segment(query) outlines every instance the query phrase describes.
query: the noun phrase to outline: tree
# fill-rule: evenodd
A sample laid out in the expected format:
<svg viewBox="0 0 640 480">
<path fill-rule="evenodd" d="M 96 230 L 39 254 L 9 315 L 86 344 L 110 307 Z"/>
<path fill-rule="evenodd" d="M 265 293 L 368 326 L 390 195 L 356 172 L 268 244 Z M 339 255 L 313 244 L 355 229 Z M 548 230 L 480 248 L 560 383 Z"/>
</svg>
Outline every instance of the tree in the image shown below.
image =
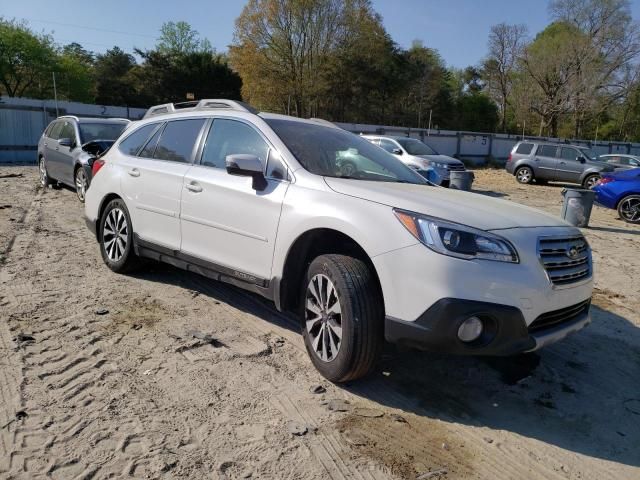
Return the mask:
<svg viewBox="0 0 640 480">
<path fill-rule="evenodd" d="M 126 53 L 116 46 L 104 53 L 96 56 L 94 67 L 94 74 L 96 85 L 96 96 L 95 101 L 99 104 L 105 105 L 128 106 L 145 106 L 149 104 L 145 100 L 140 98 L 133 83 L 132 71 L 136 66 L 135 58 L 130 54 Z"/>
<path fill-rule="evenodd" d="M 300 116 L 311 114 L 320 97 L 322 89 L 319 76 L 324 70 L 330 54 L 336 47 L 340 38 L 345 2 L 338 0 L 249 0 L 236 22 L 233 45 L 229 48 L 231 63 L 243 79 L 243 97 L 258 106 L 280 110 L 291 100 L 295 114 Z"/>
<path fill-rule="evenodd" d="M 518 61 L 522 54 L 527 35 L 527 27 L 523 25 L 509 25 L 504 22 L 491 27 L 488 44 L 489 53 L 482 66 L 482 76 L 486 80 L 488 93 L 496 102 L 499 107 L 501 121 L 500 128 L 502 132 L 507 132 L 507 110 L 512 89 Z"/>
<path fill-rule="evenodd" d="M 6 20 L 0 17 L 0 84 L 7 95 L 11 97 L 30 95 L 37 96 L 42 96 L 42 82 L 48 83 L 55 64 L 56 54 L 52 39 L 49 35 L 35 33 L 24 23 Z"/>
<path fill-rule="evenodd" d="M 161 34 L 156 47 L 156 50 L 165 55 L 182 55 L 202 52 L 213 51 L 210 42 L 206 39 L 201 39 L 199 33 L 193 29 L 187 22 L 182 21 L 174 22 L 170 21 L 163 24 L 161 28 Z"/>
</svg>

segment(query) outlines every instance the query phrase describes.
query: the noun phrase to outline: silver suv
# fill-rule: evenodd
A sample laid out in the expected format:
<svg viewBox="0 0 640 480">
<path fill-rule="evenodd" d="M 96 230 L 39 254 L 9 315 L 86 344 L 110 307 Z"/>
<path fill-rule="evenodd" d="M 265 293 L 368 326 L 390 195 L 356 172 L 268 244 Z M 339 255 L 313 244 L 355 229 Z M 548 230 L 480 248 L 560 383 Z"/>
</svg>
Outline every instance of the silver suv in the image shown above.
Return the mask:
<svg viewBox="0 0 640 480">
<path fill-rule="evenodd" d="M 507 160 L 506 167 L 507 172 L 513 174 L 519 183 L 528 184 L 533 182 L 542 183 L 553 181 L 581 184 L 585 188 L 591 188 L 597 183 L 602 173 L 611 172 L 615 169 L 601 161 L 597 161 L 597 157 L 589 148 L 566 144 L 561 144 L 533 141 L 520 141 L 513 148 Z"/>
<path fill-rule="evenodd" d="M 590 247 L 579 230 L 559 219 L 518 204 L 482 195 L 431 186 L 417 172 L 369 141 L 325 122 L 258 112 L 239 102 L 227 100 L 203 100 L 184 109 L 172 104 L 153 107 L 142 120 L 131 125 L 109 151 L 94 163 L 94 177 L 86 196 L 85 213 L 88 227 L 95 233 L 104 262 L 112 271 L 125 272 L 135 267 L 140 257 L 162 261 L 254 292 L 274 301 L 277 308 L 297 313 L 309 357 L 319 371 L 331 381 L 348 381 L 364 375 L 373 367 L 384 341 L 449 353 L 479 355 L 506 355 L 538 349 L 588 325 L 593 281 Z M 342 168 L 347 161 L 353 165 L 347 176 Z"/>
<path fill-rule="evenodd" d="M 43 133 L 38 143 L 38 163 L 41 183 L 43 187 L 53 184 L 61 183 L 75 188 L 79 200 L 84 203 L 85 193 L 91 181 L 91 164 L 94 159 L 110 147 L 130 122 L 126 119 L 84 118 L 79 118 L 75 116 L 62 116 L 49 124 Z"/>
</svg>

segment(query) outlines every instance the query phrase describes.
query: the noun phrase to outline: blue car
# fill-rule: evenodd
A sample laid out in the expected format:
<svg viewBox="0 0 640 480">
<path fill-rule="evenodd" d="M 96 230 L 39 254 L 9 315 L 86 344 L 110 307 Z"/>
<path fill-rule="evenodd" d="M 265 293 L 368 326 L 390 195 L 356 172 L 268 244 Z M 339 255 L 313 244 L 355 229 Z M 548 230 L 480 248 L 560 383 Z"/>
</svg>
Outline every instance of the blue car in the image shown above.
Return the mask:
<svg viewBox="0 0 640 480">
<path fill-rule="evenodd" d="M 608 208 L 617 209 L 620 217 L 628 223 L 640 224 L 640 168 L 636 168 L 608 174 L 603 174 L 601 180 L 592 188 L 596 193 L 596 201 L 600 204 Z"/>
</svg>

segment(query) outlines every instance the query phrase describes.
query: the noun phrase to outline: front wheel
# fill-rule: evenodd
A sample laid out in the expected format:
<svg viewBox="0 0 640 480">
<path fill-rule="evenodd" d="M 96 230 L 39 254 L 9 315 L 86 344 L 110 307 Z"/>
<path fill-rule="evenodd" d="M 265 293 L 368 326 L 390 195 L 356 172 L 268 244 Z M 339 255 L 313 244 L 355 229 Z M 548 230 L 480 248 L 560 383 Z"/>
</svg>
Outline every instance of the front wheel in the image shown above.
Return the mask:
<svg viewBox="0 0 640 480">
<path fill-rule="evenodd" d="M 631 195 L 626 197 L 621 200 L 618 206 L 618 213 L 620 217 L 624 220 L 629 223 L 636 224 L 640 224 L 640 195 Z"/>
<path fill-rule="evenodd" d="M 75 185 L 77 196 L 80 202 L 84 203 L 86 191 L 88 187 L 88 181 L 86 173 L 83 166 L 79 166 L 76 170 L 74 177 L 75 179 Z"/>
<path fill-rule="evenodd" d="M 600 175 L 594 174 L 586 177 L 583 182 L 583 187 L 586 189 L 590 189 L 594 187 L 600 179 Z"/>
<path fill-rule="evenodd" d="M 519 183 L 524 184 L 529 184 L 533 181 L 534 177 L 533 173 L 532 168 L 524 166 L 526 167 L 521 167 L 517 169 L 515 173 L 516 179 Z"/>
<path fill-rule="evenodd" d="M 343 382 L 360 378 L 371 371 L 380 353 L 383 343 L 383 333 L 384 311 L 378 285 L 369 267 L 361 260 L 348 256 L 331 254 L 320 256 L 313 260 L 307 271 L 303 300 L 303 335 L 306 348 L 315 367 L 324 377 L 333 382 Z"/>
<path fill-rule="evenodd" d="M 46 163 L 44 157 L 40 157 L 38 165 L 39 167 L 39 177 L 40 183 L 43 188 L 47 188 L 51 183 L 46 167 Z"/>
<path fill-rule="evenodd" d="M 100 219 L 99 236 L 101 253 L 104 261 L 109 268 L 115 272 L 120 273 L 124 273 L 133 270 L 138 264 L 138 259 L 134 252 L 133 243 L 133 231 L 128 210 L 124 202 L 120 199 L 114 199 L 109 203 Z"/>
</svg>

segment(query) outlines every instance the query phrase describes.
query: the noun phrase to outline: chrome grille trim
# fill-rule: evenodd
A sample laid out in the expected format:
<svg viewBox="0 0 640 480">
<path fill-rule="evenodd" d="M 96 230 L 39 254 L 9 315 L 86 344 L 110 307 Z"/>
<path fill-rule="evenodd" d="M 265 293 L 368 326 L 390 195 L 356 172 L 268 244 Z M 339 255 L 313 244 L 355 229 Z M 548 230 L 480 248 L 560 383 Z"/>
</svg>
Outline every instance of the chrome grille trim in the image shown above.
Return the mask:
<svg viewBox="0 0 640 480">
<path fill-rule="evenodd" d="M 550 282 L 555 286 L 561 286 L 570 285 L 591 278 L 592 270 L 591 250 L 585 238 L 581 235 L 561 237 L 542 237 L 538 238 L 537 254 Z"/>
<path fill-rule="evenodd" d="M 574 320 L 585 313 L 589 311 L 591 300 L 589 299 L 577 304 L 557 310 L 542 314 L 531 323 L 528 328 L 529 332 L 535 332 L 557 326 L 564 323 Z"/>
<path fill-rule="evenodd" d="M 447 165 L 446 169 L 450 171 L 463 171 L 465 170 L 465 166 L 463 165 Z"/>
</svg>

